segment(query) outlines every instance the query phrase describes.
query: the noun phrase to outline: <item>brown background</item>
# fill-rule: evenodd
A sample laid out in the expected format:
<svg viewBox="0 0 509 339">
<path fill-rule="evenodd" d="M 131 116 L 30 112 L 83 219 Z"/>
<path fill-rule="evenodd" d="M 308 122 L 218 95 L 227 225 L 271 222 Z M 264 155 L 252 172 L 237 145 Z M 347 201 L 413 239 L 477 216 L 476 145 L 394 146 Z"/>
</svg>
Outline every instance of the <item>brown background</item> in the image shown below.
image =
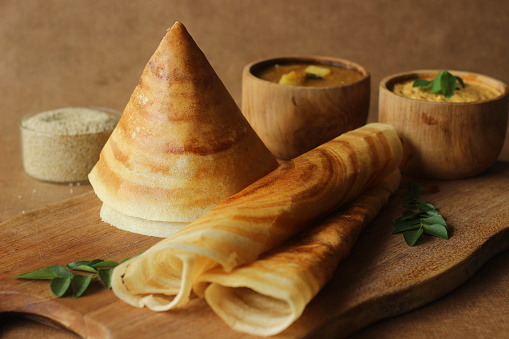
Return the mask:
<svg viewBox="0 0 509 339">
<path fill-rule="evenodd" d="M 143 68 L 169 27 L 176 21 L 183 22 L 239 105 L 241 101 L 241 72 L 244 65 L 262 58 L 285 55 L 324 55 L 349 59 L 366 67 L 372 74 L 370 122 L 377 119 L 378 84 L 384 76 L 414 69 L 454 69 L 481 73 L 509 83 L 509 1 L 493 0 L 464 1 L 350 0 L 277 1 L 261 0 L 174 1 L 68 0 L 0 0 L 0 222 L 26 211 L 89 191 L 90 185 L 74 186 L 52 185 L 34 181 L 23 174 L 19 151 L 18 120 L 24 113 L 67 106 L 103 106 L 123 110 Z M 468 282 L 450 295 L 427 307 L 379 324 L 365 331 L 360 337 L 443 337 L 502 337 L 509 332 L 509 273 L 506 268 L 509 258 L 508 253 L 503 253 L 492 260 Z M 2 337 L 67 335 L 15 318 L 2 317 L 4 323 L 0 331 Z M 509 162 L 509 144 L 507 140 L 500 159 Z"/>
</svg>

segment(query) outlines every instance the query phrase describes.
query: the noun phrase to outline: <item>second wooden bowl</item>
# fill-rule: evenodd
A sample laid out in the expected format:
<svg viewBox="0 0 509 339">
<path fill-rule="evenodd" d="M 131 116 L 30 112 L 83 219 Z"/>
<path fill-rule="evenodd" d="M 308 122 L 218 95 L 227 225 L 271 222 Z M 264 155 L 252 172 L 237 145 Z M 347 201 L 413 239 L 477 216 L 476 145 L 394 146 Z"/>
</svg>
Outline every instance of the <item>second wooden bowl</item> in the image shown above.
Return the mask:
<svg viewBox="0 0 509 339">
<path fill-rule="evenodd" d="M 370 95 L 370 75 L 364 67 L 347 60 L 327 57 L 311 56 L 307 57 L 283 57 L 268 59 L 248 64 L 243 71 L 242 110 L 247 119 L 262 140 L 273 154 L 280 159 L 286 160 L 291 159 L 314 148 L 319 145 L 330 140 L 343 133 L 361 126 L 366 123 L 369 111 Z M 355 70 L 361 75 L 361 79 L 350 84 L 322 87 L 288 86 L 261 79 L 257 75 L 260 71 L 276 64 L 293 64 L 312 64 L 338 66 Z"/>
<path fill-rule="evenodd" d="M 508 119 L 508 87 L 503 83 L 490 77 L 469 72 L 451 71 L 454 75 L 460 76 L 463 80 L 481 83 L 494 89 L 501 94 L 490 100 L 457 103 L 447 102 L 434 102 L 412 99 L 398 95 L 393 92 L 394 85 L 419 78 L 432 78 L 439 70 L 420 70 L 389 76 L 381 81 L 379 99 L 379 122 L 393 124 L 403 142 L 406 155 L 402 165 L 402 171 L 407 174 L 434 179 L 463 179 L 482 173 L 494 164 L 500 153 L 504 143 Z"/>
</svg>

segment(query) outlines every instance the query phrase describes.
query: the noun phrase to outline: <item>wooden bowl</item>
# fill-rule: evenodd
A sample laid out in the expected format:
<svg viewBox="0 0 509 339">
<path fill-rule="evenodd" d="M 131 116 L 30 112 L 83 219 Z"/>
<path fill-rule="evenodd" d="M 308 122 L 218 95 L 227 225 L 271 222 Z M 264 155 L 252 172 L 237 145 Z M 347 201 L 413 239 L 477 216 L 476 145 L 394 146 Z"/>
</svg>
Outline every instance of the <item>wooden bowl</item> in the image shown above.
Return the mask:
<svg viewBox="0 0 509 339">
<path fill-rule="evenodd" d="M 389 76 L 381 81 L 379 99 L 379 122 L 393 124 L 403 142 L 406 154 L 402 166 L 402 172 L 416 176 L 434 179 L 461 179 L 471 177 L 483 172 L 492 166 L 499 156 L 504 143 L 508 119 L 508 87 L 502 82 L 487 76 L 468 72 L 456 71 L 450 72 L 466 80 L 475 81 L 496 89 L 500 95 L 490 100 L 460 103 L 432 102 L 407 98 L 396 94 L 392 91 L 395 84 L 419 78 L 432 78 L 439 70 L 418 70 Z"/>
<path fill-rule="evenodd" d="M 277 157 L 284 160 L 291 159 L 314 148 L 319 145 L 330 140 L 343 133 L 361 126 L 366 123 L 369 111 L 370 95 L 370 75 L 364 67 L 350 61 L 342 59 L 316 56 L 304 57 L 282 57 L 263 60 L 246 65 L 243 71 L 242 92 L 242 111 L 249 122 L 272 153 Z M 261 79 L 257 75 L 260 71 L 276 64 L 291 64 L 294 63 L 330 65 L 353 69 L 362 75 L 361 79 L 350 84 L 323 87 L 287 86 Z"/>
</svg>

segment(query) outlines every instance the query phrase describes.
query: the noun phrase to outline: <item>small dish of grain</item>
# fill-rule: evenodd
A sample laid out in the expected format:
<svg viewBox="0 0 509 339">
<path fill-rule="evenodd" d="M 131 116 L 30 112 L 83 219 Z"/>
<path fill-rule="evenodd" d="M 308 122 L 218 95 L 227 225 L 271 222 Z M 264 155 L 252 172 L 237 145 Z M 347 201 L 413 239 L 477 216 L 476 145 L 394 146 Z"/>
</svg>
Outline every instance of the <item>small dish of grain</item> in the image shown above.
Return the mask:
<svg viewBox="0 0 509 339">
<path fill-rule="evenodd" d="M 100 152 L 119 120 L 121 113 L 111 109 L 96 107 L 68 107 L 25 115 L 20 122 L 23 165 L 26 173 L 33 178 L 42 181 L 56 183 L 83 183 L 88 182 L 88 174 L 99 158 Z"/>
</svg>

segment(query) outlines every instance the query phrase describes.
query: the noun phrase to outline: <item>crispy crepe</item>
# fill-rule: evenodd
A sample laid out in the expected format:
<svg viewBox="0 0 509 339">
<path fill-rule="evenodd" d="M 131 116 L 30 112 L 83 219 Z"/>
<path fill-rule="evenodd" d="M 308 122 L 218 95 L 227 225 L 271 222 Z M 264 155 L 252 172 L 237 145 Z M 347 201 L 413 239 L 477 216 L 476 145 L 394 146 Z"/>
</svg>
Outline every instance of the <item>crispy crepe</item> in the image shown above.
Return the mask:
<svg viewBox="0 0 509 339">
<path fill-rule="evenodd" d="M 197 280 L 202 273 L 217 266 L 228 272 L 236 267 L 255 261 L 260 254 L 276 247 L 311 224 L 313 220 L 333 210 L 355 198 L 370 186 L 375 184 L 397 169 L 402 159 L 402 145 L 393 127 L 389 125 L 376 123 L 346 133 L 282 165 L 233 196 L 218 204 L 206 214 L 171 236 L 161 241 L 142 254 L 118 266 L 113 272 L 112 287 L 117 296 L 131 305 L 148 308 L 158 311 L 167 310 L 186 303 Z"/>
<path fill-rule="evenodd" d="M 277 167 L 277 162 L 249 124 L 202 52 L 182 24 L 177 22 L 168 31 L 146 66 L 117 126 L 101 153 L 100 159 L 89 175 L 89 179 L 97 195 L 103 202 L 101 213 L 103 220 L 117 227 L 142 234 L 165 237 L 207 212 L 216 204 L 239 191 Z"/>
<path fill-rule="evenodd" d="M 349 204 L 318 223 L 315 227 L 308 229 L 290 240 L 284 245 L 264 254 L 256 261 L 248 265 L 239 267 L 230 272 L 226 272 L 221 268 L 212 269 L 199 278 L 201 290 L 206 288 L 204 294 L 207 302 L 215 312 L 234 330 L 261 336 L 270 336 L 281 332 L 299 318 L 307 304 L 332 277 L 340 261 L 348 255 L 364 227 L 372 221 L 398 187 L 400 182 L 400 174 L 398 169 L 381 183 L 370 188 Z"/>
</svg>

